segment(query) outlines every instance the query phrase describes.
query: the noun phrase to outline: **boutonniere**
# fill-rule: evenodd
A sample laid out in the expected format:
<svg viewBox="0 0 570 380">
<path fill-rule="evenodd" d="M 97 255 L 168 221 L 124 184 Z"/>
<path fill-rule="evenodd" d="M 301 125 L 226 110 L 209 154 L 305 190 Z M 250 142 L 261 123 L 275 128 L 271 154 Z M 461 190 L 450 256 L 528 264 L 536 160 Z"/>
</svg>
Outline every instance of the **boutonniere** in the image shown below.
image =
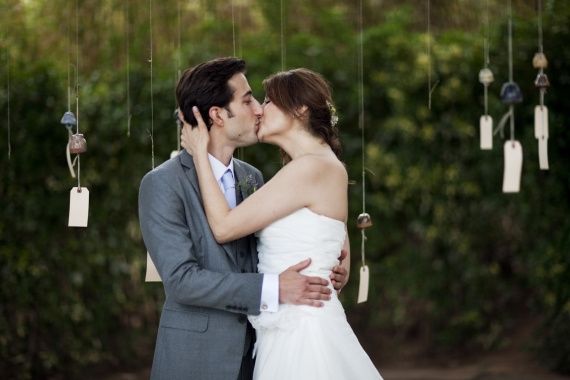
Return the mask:
<svg viewBox="0 0 570 380">
<path fill-rule="evenodd" d="M 240 190 L 244 196 L 244 198 L 248 197 L 249 196 L 257 190 L 259 186 L 257 182 L 252 174 L 248 174 L 245 178 L 239 181 L 237 185 Z"/>
</svg>

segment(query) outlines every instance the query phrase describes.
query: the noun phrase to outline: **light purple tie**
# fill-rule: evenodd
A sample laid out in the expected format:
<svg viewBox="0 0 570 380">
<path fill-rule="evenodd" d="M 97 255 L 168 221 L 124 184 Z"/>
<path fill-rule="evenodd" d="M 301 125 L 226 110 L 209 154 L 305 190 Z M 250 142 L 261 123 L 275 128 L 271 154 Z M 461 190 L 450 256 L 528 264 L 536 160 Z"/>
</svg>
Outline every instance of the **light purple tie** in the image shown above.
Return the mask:
<svg viewBox="0 0 570 380">
<path fill-rule="evenodd" d="M 227 201 L 230 208 L 234 208 L 236 206 L 236 202 L 235 181 L 233 175 L 229 168 L 223 175 L 221 179 L 222 184 L 224 189 L 224 195 Z"/>
</svg>

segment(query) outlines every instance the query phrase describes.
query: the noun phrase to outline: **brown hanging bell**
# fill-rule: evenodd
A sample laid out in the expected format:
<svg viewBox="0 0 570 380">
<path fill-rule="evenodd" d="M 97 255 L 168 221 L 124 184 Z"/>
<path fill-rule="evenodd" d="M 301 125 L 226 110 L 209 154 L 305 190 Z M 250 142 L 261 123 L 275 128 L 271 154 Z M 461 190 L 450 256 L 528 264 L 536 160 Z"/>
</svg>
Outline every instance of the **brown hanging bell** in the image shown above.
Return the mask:
<svg viewBox="0 0 570 380">
<path fill-rule="evenodd" d="M 74 134 L 70 136 L 69 141 L 69 150 L 71 154 L 78 154 L 86 152 L 87 148 L 86 140 L 83 135 L 84 134 Z"/>
<path fill-rule="evenodd" d="M 361 229 L 365 229 L 371 227 L 373 224 L 370 215 L 367 213 L 362 213 L 358 216 L 357 221 L 357 228 Z"/>
</svg>

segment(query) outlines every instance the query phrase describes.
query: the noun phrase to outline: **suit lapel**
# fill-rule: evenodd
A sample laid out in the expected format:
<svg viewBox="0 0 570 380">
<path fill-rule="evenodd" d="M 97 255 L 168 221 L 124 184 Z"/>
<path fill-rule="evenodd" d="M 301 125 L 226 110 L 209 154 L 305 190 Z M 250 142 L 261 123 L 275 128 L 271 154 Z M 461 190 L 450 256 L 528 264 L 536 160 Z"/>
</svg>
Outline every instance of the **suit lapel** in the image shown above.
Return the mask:
<svg viewBox="0 0 570 380">
<path fill-rule="evenodd" d="M 241 203 L 248 196 L 247 181 L 246 181 L 248 173 L 246 168 L 241 161 L 234 159 L 234 169 L 236 184 L 236 196 L 237 204 Z M 251 272 L 256 273 L 257 271 L 257 258 L 256 237 L 252 234 L 249 238 L 248 245 L 250 250 L 251 258 L 251 264 L 250 268 Z"/>
<path fill-rule="evenodd" d="M 240 160 L 234 159 L 234 168 L 236 188 L 236 196 L 237 204 L 241 203 L 247 196 L 245 186 L 247 175 L 246 170 Z"/>
<path fill-rule="evenodd" d="M 182 150 L 184 151 L 179 155 L 181 164 L 188 169 L 184 171 L 198 198 L 203 209 L 203 202 L 200 191 L 199 186 L 195 165 L 194 165 L 192 156 L 188 154 L 186 150 Z M 233 264 L 237 266 L 237 261 L 235 255 L 235 251 L 233 242 L 229 242 L 224 244 L 220 244 L 226 252 L 230 258 Z M 207 218 L 205 215 L 206 222 L 207 224 Z"/>
</svg>

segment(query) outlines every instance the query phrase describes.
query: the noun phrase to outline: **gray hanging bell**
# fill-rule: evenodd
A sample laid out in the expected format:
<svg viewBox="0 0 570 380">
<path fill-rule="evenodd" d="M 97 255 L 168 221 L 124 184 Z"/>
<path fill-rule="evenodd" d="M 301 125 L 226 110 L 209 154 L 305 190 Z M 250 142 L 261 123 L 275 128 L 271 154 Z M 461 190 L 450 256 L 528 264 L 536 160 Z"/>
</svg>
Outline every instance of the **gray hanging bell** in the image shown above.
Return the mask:
<svg viewBox="0 0 570 380">
<path fill-rule="evenodd" d="M 367 213 L 362 213 L 358 216 L 357 221 L 357 228 L 361 229 L 365 229 L 370 227 L 373 225 L 372 222 L 370 215 Z"/>
<path fill-rule="evenodd" d="M 547 75 L 543 73 L 539 73 L 536 78 L 535 82 L 535 86 L 538 88 L 543 89 L 548 88 L 550 85 Z"/>
<path fill-rule="evenodd" d="M 522 102 L 523 96 L 519 86 L 514 82 L 505 82 L 502 87 L 500 97 L 501 95 L 501 100 L 504 104 L 509 105 Z"/>
<path fill-rule="evenodd" d="M 70 111 L 66 111 L 68 112 L 65 112 L 60 122 L 62 124 L 68 129 L 71 130 L 71 128 L 77 125 L 77 121 L 75 115 Z"/>
<path fill-rule="evenodd" d="M 69 141 L 69 150 L 71 154 L 77 154 L 86 152 L 87 149 L 86 140 L 83 135 L 84 134 L 74 134 L 70 136 Z"/>
<path fill-rule="evenodd" d="M 479 82 L 486 86 L 487 86 L 494 81 L 494 76 L 492 72 L 489 68 L 484 68 L 480 70 L 479 75 Z"/>
<path fill-rule="evenodd" d="M 534 56 L 532 62 L 533 63 L 533 67 L 537 69 L 544 69 L 548 66 L 548 62 L 546 57 L 544 53 L 540 52 L 537 52 Z"/>
</svg>

